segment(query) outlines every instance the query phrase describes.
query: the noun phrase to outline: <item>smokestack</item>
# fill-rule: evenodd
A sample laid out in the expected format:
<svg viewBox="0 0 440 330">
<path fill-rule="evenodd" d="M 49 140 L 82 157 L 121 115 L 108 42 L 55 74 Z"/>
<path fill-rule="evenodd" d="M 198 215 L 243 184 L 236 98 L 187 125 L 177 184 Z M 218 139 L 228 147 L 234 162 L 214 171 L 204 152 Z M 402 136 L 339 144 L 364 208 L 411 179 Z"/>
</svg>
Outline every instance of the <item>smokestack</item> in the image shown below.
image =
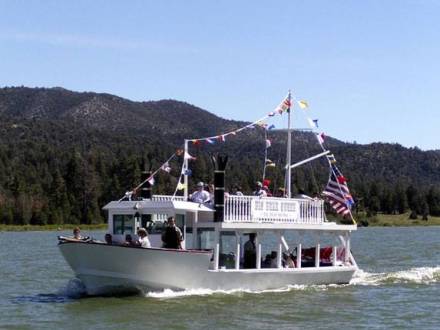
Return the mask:
<svg viewBox="0 0 440 330">
<path fill-rule="evenodd" d="M 215 188 L 214 195 L 214 205 L 215 209 L 214 220 L 216 222 L 223 222 L 224 218 L 224 204 L 225 182 L 225 170 L 228 159 L 228 156 L 222 156 L 218 155 L 212 157 L 213 162 L 214 166 L 214 184 Z"/>
</svg>

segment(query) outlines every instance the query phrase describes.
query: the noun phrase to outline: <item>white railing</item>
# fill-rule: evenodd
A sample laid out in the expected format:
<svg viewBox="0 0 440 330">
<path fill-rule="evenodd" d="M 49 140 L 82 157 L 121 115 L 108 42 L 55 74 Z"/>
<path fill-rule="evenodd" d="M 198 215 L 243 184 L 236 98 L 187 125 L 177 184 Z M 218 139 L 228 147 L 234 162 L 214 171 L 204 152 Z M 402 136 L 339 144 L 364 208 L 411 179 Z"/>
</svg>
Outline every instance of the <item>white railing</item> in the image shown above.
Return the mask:
<svg viewBox="0 0 440 330">
<path fill-rule="evenodd" d="M 171 201 L 173 200 L 178 201 L 183 201 L 185 200 L 184 196 L 180 196 L 164 195 L 153 195 L 152 197 L 152 201 Z"/>
<path fill-rule="evenodd" d="M 225 199 L 224 222 L 251 222 L 282 223 L 315 224 L 322 224 L 325 220 L 324 205 L 322 200 L 308 199 L 294 199 L 265 197 L 261 198 L 253 196 L 229 196 Z"/>
</svg>

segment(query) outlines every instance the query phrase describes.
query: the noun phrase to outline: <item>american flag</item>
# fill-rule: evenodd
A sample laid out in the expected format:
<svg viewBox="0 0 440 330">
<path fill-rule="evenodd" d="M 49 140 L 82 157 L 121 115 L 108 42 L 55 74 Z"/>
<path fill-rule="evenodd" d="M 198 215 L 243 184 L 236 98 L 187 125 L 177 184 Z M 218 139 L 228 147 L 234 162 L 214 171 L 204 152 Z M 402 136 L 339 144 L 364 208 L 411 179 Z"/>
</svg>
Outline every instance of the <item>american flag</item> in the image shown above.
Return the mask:
<svg viewBox="0 0 440 330">
<path fill-rule="evenodd" d="M 347 185 L 346 180 L 335 164 L 331 164 L 331 174 L 327 185 L 322 194 L 327 197 L 327 199 L 331 206 L 335 209 L 338 214 L 342 214 L 344 216 L 350 213 L 351 207 L 355 204 Z"/>
</svg>

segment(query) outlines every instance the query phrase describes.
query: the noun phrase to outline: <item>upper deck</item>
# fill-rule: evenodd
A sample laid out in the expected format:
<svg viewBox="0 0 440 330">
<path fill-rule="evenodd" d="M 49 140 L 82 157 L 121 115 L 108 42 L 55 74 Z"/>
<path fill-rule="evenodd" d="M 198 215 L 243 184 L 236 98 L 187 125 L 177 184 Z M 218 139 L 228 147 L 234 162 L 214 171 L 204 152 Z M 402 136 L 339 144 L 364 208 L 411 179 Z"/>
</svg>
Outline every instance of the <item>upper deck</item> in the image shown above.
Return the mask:
<svg viewBox="0 0 440 330">
<path fill-rule="evenodd" d="M 303 198 L 293 198 L 289 199 L 285 198 L 247 196 L 230 196 L 225 197 L 224 201 L 223 222 L 228 223 L 268 223 L 299 224 L 318 225 L 326 222 L 323 200 Z M 183 196 L 154 195 L 152 199 L 147 199 L 136 201 L 123 201 L 119 202 L 115 201 L 106 205 L 104 209 L 116 212 L 120 211 L 138 212 L 142 214 L 172 214 L 178 212 L 205 213 L 204 219 L 214 221 L 213 212 L 215 212 L 209 204 L 201 204 L 185 201 Z"/>
</svg>

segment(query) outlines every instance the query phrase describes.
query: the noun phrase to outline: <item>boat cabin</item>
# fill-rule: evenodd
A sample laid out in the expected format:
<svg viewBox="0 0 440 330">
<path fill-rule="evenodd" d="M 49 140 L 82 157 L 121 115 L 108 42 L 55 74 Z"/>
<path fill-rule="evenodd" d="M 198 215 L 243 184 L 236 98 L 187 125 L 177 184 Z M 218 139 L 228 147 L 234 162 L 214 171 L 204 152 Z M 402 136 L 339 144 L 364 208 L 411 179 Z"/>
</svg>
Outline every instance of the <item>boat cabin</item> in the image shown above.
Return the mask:
<svg viewBox="0 0 440 330">
<path fill-rule="evenodd" d="M 162 248 L 161 234 L 166 225 L 168 217 L 173 216 L 183 235 L 182 249 L 191 250 L 213 250 L 211 269 L 220 271 L 241 270 L 250 266 L 246 265 L 244 245 L 250 234 L 254 234 L 255 262 L 251 263 L 251 268 L 260 269 L 268 266 L 266 250 L 270 253 L 272 260 L 269 267 L 283 268 L 287 267 L 286 256 L 291 258 L 295 268 L 310 267 L 335 266 L 341 264 L 355 264 L 350 252 L 350 233 L 356 229 L 356 225 L 341 225 L 327 221 L 324 211 L 324 201 L 320 199 L 302 198 L 285 198 L 246 196 L 228 196 L 224 198 L 222 207 L 214 209 L 208 205 L 188 201 L 182 196 L 153 195 L 151 199 L 112 201 L 103 208 L 108 211 L 108 228 L 115 242 L 123 242 L 126 234 L 136 237 L 137 229 L 143 227 L 147 229 L 152 248 Z M 331 247 L 321 248 L 321 241 L 324 237 L 326 241 L 333 241 Z M 305 249 L 305 243 L 311 244 L 311 248 Z"/>
</svg>

